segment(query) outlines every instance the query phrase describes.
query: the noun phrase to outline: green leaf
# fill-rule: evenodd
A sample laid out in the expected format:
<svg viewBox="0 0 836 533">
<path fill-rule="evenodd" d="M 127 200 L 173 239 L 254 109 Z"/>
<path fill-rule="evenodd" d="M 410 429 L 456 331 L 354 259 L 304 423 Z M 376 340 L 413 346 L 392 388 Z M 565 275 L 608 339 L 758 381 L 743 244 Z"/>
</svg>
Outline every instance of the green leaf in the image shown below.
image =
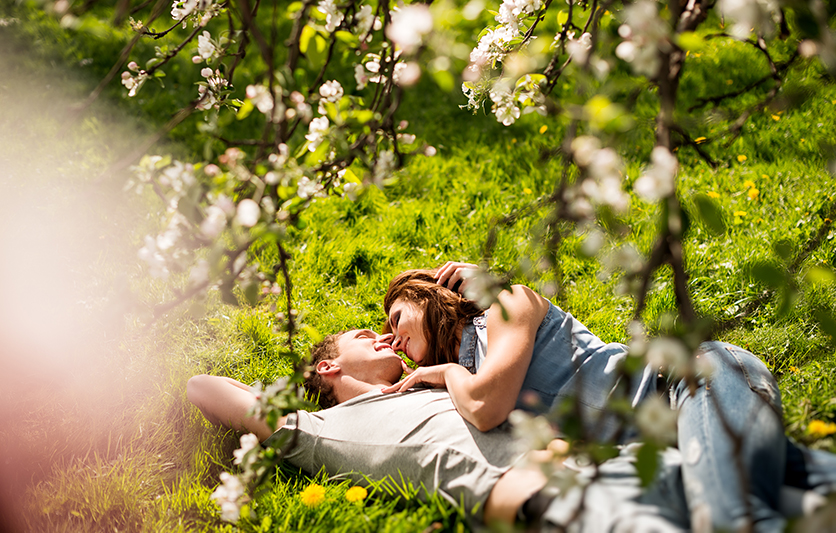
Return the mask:
<svg viewBox="0 0 836 533">
<path fill-rule="evenodd" d="M 568 22 L 568 12 L 566 11 L 561 11 L 563 10 L 557 12 L 557 20 L 558 24 L 562 27 L 564 25 Z"/>
<path fill-rule="evenodd" d="M 817 309 L 814 313 L 821 329 L 825 333 L 836 343 L 836 319 L 829 310 L 821 309 Z"/>
<path fill-rule="evenodd" d="M 764 262 L 757 262 L 750 265 L 750 275 L 755 279 L 771 288 L 778 288 L 782 286 L 786 283 L 786 276 L 784 271 L 772 263 Z"/>
<path fill-rule="evenodd" d="M 711 198 L 704 194 L 696 194 L 693 199 L 699 217 L 706 227 L 709 232 L 718 236 L 725 234 L 727 227 L 721 208 Z"/>
<path fill-rule="evenodd" d="M 635 464 L 637 473 L 639 477 L 642 487 L 648 487 L 654 479 L 658 466 L 658 450 L 655 444 L 645 442 L 638 451 Z"/>
<path fill-rule="evenodd" d="M 312 26 L 307 25 L 303 27 L 300 37 L 299 48 L 301 53 L 306 54 L 310 43 L 311 38 L 312 38 L 316 35 L 316 31 Z"/>
<path fill-rule="evenodd" d="M 455 85 L 455 81 L 453 75 L 447 70 L 438 70 L 432 73 L 432 77 L 441 90 L 446 92 L 450 92 L 454 89 Z"/>
<path fill-rule="evenodd" d="M 773 249 L 779 257 L 783 260 L 788 260 L 792 257 L 793 249 L 793 245 L 791 241 L 787 239 L 781 239 L 772 244 Z"/>
<path fill-rule="evenodd" d="M 695 32 L 685 32 L 679 35 L 678 42 L 679 46 L 685 50 L 693 52 L 698 52 L 703 48 L 704 42 L 703 38 Z"/>
<path fill-rule="evenodd" d="M 829 268 L 815 266 L 811 268 L 805 275 L 805 280 L 809 283 L 828 284 L 836 281 L 836 274 Z"/>
<path fill-rule="evenodd" d="M 254 110 L 254 106 L 250 99 L 246 99 L 237 112 L 235 117 L 239 120 L 243 120 Z"/>
<path fill-rule="evenodd" d="M 337 39 L 339 41 L 353 47 L 359 46 L 359 38 L 350 32 L 346 31 L 337 31 L 334 35 Z"/>
</svg>

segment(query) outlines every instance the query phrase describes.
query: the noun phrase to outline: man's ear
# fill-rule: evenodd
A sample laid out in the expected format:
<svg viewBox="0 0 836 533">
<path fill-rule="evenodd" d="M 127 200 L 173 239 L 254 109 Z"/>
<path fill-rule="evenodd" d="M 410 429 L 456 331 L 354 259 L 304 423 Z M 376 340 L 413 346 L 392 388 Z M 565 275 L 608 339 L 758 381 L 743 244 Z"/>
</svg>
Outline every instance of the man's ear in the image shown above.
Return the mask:
<svg viewBox="0 0 836 533">
<path fill-rule="evenodd" d="M 337 374 L 340 370 L 339 363 L 335 360 L 323 360 L 316 363 L 315 370 L 318 374 L 326 376 L 332 376 Z"/>
</svg>

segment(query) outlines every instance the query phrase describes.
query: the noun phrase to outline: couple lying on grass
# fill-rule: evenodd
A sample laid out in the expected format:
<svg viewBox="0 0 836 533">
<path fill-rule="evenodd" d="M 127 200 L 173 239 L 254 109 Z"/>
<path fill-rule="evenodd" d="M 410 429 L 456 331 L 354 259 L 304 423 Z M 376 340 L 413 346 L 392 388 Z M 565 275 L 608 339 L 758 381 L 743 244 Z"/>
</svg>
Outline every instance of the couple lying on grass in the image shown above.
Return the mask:
<svg viewBox="0 0 836 533">
<path fill-rule="evenodd" d="M 298 441 L 287 460 L 308 472 L 360 473 L 374 479 L 403 478 L 449 497 L 483 522 L 520 522 L 529 527 L 559 530 L 570 525 L 584 531 L 623 530 L 649 531 L 728 530 L 783 531 L 788 517 L 810 511 L 836 489 L 836 455 L 799 447 L 784 435 L 779 387 L 763 362 L 743 348 L 717 342 L 704 342 L 698 355 L 705 373 L 693 388 L 684 380 L 662 380 L 651 367 L 623 377 L 619 369 L 628 347 L 601 341 L 576 319 L 523 285 L 501 292 L 498 302 L 485 311 L 456 292 L 470 264 L 448 263 L 438 269 L 405 271 L 391 282 L 383 304 L 388 316 L 385 334 L 359 329 L 328 337 L 312 349 L 307 391 L 319 396 L 323 411 L 294 413 L 280 420 L 277 436 L 298 429 Z M 626 444 L 618 457 L 606 461 L 596 472 L 569 458 L 563 464 L 593 482 L 585 487 L 555 489 L 540 469 L 525 466 L 506 422 L 513 409 L 548 411 L 568 398 L 572 398 L 585 436 Z M 663 396 L 676 414 L 677 447 L 663 450 L 653 483 L 642 489 L 634 464 L 638 446 L 627 443 L 637 435 L 606 410 L 609 397 L 621 387 L 634 408 Z M 228 378 L 202 375 L 188 381 L 188 397 L 212 423 L 252 433 L 269 445 L 273 431 L 262 421 L 246 416 L 256 399 L 247 386 Z M 412 372 L 397 354 L 398 350 L 420 366 Z M 561 453 L 567 445 L 555 440 L 548 453 Z"/>
</svg>

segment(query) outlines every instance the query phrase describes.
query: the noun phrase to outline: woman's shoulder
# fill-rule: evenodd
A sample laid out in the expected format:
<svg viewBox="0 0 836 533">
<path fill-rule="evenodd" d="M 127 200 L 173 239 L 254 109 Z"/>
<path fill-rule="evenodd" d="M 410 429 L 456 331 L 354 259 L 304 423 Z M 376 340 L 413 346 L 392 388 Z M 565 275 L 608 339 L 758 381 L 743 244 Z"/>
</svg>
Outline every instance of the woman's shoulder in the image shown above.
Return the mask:
<svg viewBox="0 0 836 533">
<path fill-rule="evenodd" d="M 512 285 L 509 290 L 502 291 L 498 298 L 498 303 L 491 307 L 491 314 L 495 316 L 506 316 L 510 318 L 520 318 L 527 322 L 534 321 L 538 324 L 543 319 L 549 308 L 549 301 L 528 287 L 523 285 Z"/>
</svg>

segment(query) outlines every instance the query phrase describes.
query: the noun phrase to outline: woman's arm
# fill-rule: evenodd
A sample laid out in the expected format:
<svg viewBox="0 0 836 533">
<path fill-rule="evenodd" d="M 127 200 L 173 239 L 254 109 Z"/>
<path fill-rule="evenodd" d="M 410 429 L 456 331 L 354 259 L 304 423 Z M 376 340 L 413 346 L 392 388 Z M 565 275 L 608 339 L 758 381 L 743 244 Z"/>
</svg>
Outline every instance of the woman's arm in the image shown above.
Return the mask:
<svg viewBox="0 0 836 533">
<path fill-rule="evenodd" d="M 464 418 L 482 431 L 487 431 L 501 424 L 514 408 L 531 360 L 536 333 L 548 309 L 548 302 L 529 288 L 516 284 L 508 291 L 503 291 L 499 296 L 499 303 L 492 306 L 487 319 L 488 350 L 486 358 L 478 373 L 474 375 L 458 364 L 449 364 L 420 368 L 395 385 L 385 388 L 382 392 L 391 392 L 405 390 L 419 383 L 447 388 L 457 409 Z M 502 307 L 507 312 L 507 321 L 503 317 Z"/>
<path fill-rule="evenodd" d="M 187 386 L 187 397 L 202 413 L 207 420 L 216 425 L 221 425 L 238 431 L 254 433 L 262 442 L 271 436 L 273 432 L 264 420 L 252 417 L 248 414 L 257 401 L 247 385 L 227 377 L 204 375 L 198 375 L 189 379 Z M 283 426 L 286 421 L 286 417 L 280 417 L 277 428 Z"/>
</svg>

